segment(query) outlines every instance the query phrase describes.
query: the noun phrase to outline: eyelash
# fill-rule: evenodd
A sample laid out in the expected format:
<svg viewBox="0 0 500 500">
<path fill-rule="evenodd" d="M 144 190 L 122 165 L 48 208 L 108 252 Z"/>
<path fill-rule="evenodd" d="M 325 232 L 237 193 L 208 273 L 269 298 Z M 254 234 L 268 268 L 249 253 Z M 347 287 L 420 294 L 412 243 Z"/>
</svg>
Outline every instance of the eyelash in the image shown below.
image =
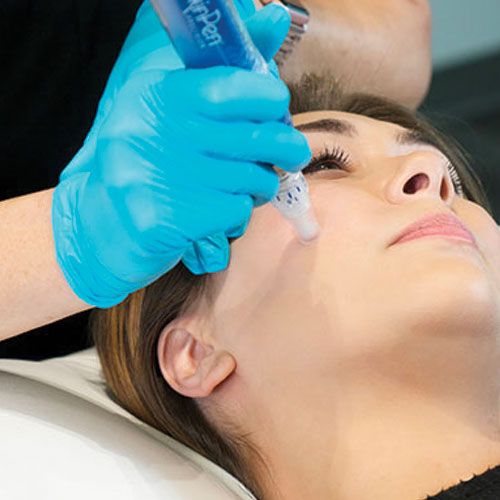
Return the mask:
<svg viewBox="0 0 500 500">
<path fill-rule="evenodd" d="M 455 188 L 456 193 L 460 196 L 464 197 L 464 192 L 462 182 L 453 164 L 448 160 L 447 163 L 447 168 L 450 175 L 450 177 Z"/>
<path fill-rule="evenodd" d="M 311 161 L 307 167 L 302 170 L 305 175 L 324 170 L 332 170 L 334 166 L 342 170 L 348 170 L 352 162 L 351 157 L 343 150 L 337 146 L 331 150 L 325 146 L 325 149 L 319 154 L 313 157 Z M 464 192 L 461 180 L 455 168 L 451 162 L 447 160 L 447 168 L 456 192 L 460 196 L 464 196 Z"/>
<path fill-rule="evenodd" d="M 323 170 L 331 170 L 333 165 L 344 170 L 350 166 L 351 162 L 350 156 L 343 150 L 337 146 L 331 150 L 325 146 L 325 149 L 318 155 L 313 158 L 307 167 L 303 169 L 303 174 L 311 174 Z"/>
</svg>

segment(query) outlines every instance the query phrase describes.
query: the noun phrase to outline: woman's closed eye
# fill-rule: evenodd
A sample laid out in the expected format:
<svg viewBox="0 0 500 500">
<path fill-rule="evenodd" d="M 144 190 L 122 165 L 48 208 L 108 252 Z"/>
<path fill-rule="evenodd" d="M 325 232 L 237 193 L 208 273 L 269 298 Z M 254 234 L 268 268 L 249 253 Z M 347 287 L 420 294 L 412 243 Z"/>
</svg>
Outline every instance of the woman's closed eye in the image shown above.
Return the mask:
<svg viewBox="0 0 500 500">
<path fill-rule="evenodd" d="M 311 162 L 302 171 L 304 175 L 311 175 L 317 172 L 327 170 L 348 170 L 351 163 L 351 159 L 348 153 L 339 147 L 337 146 L 330 150 L 326 145 L 324 150 L 320 153 L 312 158 Z"/>
</svg>

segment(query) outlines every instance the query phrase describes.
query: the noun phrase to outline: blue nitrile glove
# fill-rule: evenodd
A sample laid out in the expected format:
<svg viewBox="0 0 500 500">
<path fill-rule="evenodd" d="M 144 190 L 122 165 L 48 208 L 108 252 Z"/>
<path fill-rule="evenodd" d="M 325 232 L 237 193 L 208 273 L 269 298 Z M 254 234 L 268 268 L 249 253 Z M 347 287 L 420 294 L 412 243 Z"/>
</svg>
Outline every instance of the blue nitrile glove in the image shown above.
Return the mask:
<svg viewBox="0 0 500 500">
<path fill-rule="evenodd" d="M 160 69 L 171 70 L 185 67 L 174 49 L 165 30 L 161 24 L 150 3 L 146 0 L 139 9 L 136 18 L 108 80 L 105 90 L 100 100 L 93 126 L 86 139 L 84 146 L 62 173 L 61 181 L 74 174 L 91 170 L 95 158 L 96 142 L 101 125 L 109 113 L 118 92 L 128 79 L 141 72 L 152 69 Z M 286 37 L 290 24 L 290 16 L 282 7 L 270 4 L 255 14 L 254 0 L 235 0 L 235 4 L 254 42 L 268 62 L 273 74 L 278 75 L 277 67 L 272 59 Z M 229 259 L 229 246 L 226 234 L 222 232 L 192 243 L 183 255 L 183 262 L 191 271 L 198 274 L 217 271 L 226 267 Z M 246 227 L 246 222 L 227 236 L 236 237 L 242 235 Z"/>
<path fill-rule="evenodd" d="M 193 243 L 214 234 L 234 235 L 233 228 L 240 227 L 249 219 L 255 199 L 268 201 L 277 193 L 279 179 L 273 170 L 261 163 L 276 165 L 286 170 L 296 170 L 296 165 L 305 165 L 311 156 L 303 134 L 279 122 L 287 110 L 289 95 L 285 85 L 274 77 L 228 67 L 217 67 L 202 70 L 179 70 L 149 69 L 130 72 L 126 82 L 98 118 L 95 128 L 79 154 L 63 173 L 54 193 L 52 215 L 57 260 L 71 288 L 84 302 L 101 307 L 109 307 L 122 301 L 128 294 L 149 284 L 173 267 Z M 217 257 L 213 264 L 214 270 L 222 269 L 220 262 Z M 258 15 L 265 21 L 264 8 Z"/>
</svg>

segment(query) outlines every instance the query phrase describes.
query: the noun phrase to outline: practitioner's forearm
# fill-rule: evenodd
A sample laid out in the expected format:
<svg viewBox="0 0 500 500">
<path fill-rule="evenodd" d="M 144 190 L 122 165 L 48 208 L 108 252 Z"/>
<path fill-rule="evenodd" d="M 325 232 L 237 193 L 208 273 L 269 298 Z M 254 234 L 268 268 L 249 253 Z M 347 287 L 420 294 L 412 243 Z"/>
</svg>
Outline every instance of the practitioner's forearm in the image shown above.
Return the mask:
<svg viewBox="0 0 500 500">
<path fill-rule="evenodd" d="M 0 202 L 0 340 L 5 339 L 87 309 L 92 308 L 76 296 L 68 285 L 56 261 L 51 221 L 51 206 L 53 189 Z"/>
</svg>

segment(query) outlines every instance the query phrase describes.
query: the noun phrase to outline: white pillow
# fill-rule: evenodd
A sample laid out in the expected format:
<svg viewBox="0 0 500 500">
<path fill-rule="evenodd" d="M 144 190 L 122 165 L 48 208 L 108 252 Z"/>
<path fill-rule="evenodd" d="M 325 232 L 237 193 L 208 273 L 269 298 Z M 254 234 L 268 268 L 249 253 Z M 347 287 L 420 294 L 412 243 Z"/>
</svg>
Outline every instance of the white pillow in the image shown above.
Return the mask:
<svg viewBox="0 0 500 500">
<path fill-rule="evenodd" d="M 12 500 L 115 500 L 218 500 L 255 499 L 242 484 L 222 469 L 193 451 L 139 420 L 112 401 L 105 393 L 98 358 L 94 348 L 67 356 L 38 362 L 0 359 L 0 478 L 0 498 Z"/>
</svg>

